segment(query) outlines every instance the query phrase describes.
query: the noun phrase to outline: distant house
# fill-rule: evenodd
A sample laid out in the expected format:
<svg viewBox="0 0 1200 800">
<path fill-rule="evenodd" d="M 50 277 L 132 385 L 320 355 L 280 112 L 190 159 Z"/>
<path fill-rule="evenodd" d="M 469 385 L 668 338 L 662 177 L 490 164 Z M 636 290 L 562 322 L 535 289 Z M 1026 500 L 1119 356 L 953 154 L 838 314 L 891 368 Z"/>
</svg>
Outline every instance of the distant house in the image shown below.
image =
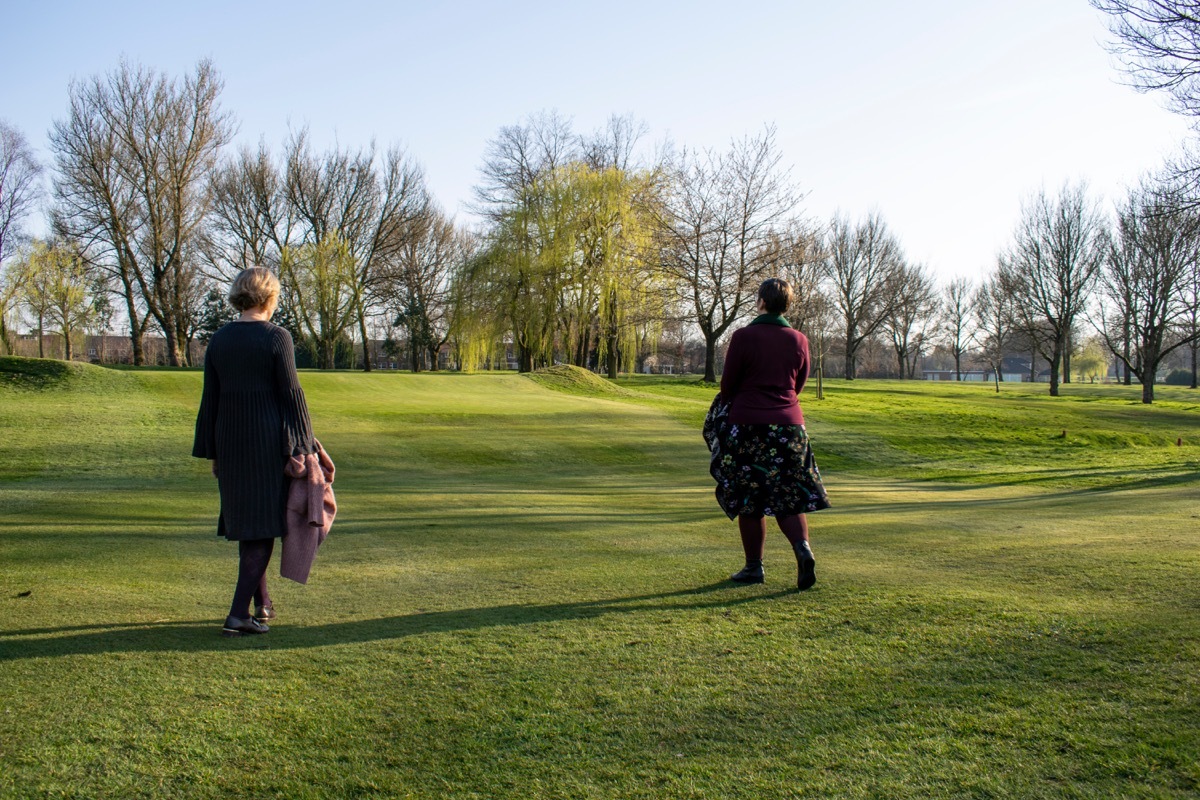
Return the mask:
<svg viewBox="0 0 1200 800">
<path fill-rule="evenodd" d="M 975 369 L 965 369 L 956 374 L 955 370 L 925 369 L 922 372 L 922 379 L 929 381 L 954 381 L 958 379 L 965 381 L 988 381 L 991 377 L 990 371 Z"/>
<path fill-rule="evenodd" d="M 966 369 L 958 373 L 962 381 L 984 382 L 993 380 L 994 376 L 992 370 L 972 369 Z M 922 373 L 922 379 L 930 381 L 956 381 L 956 374 L 954 370 L 924 369 Z M 1004 371 L 1002 375 L 1002 382 L 1022 382 L 1028 379 L 1028 372 L 1012 372 Z"/>
<path fill-rule="evenodd" d="M 133 364 L 132 340 L 127 335 L 85 335 L 73 336 L 73 360 L 102 364 Z M 149 365 L 167 365 L 168 361 L 165 337 L 145 335 L 142 342 L 145 363 Z M 38 336 L 35 332 L 15 336 L 14 355 L 36 358 L 39 354 Z M 41 351 L 48 358 L 60 358 L 63 350 L 61 335 L 56 333 L 43 333 Z M 203 363 L 205 345 L 195 340 L 190 343 L 189 357 L 192 364 L 199 365 Z"/>
</svg>

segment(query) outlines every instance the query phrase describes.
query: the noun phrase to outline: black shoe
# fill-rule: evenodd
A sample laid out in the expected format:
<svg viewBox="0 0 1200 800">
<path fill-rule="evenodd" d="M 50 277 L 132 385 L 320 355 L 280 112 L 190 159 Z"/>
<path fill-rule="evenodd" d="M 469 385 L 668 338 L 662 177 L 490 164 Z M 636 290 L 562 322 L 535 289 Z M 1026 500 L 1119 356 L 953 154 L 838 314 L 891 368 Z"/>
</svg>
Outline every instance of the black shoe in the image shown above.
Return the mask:
<svg viewBox="0 0 1200 800">
<path fill-rule="evenodd" d="M 803 541 L 794 546 L 798 567 L 798 590 L 803 591 L 815 585 L 815 561 L 810 547 L 807 541 Z"/>
<path fill-rule="evenodd" d="M 746 584 L 762 584 L 765 580 L 763 565 L 759 563 L 754 565 L 748 564 L 740 571 L 731 575 L 730 580 L 736 582 Z"/>
<path fill-rule="evenodd" d="M 269 627 L 253 618 L 240 619 L 230 615 L 225 621 L 221 635 L 228 637 L 235 637 L 245 635 L 264 634 L 269 632 Z"/>
<path fill-rule="evenodd" d="M 253 618 L 261 623 L 266 623 L 275 620 L 276 616 L 272 606 L 256 606 Z"/>
</svg>

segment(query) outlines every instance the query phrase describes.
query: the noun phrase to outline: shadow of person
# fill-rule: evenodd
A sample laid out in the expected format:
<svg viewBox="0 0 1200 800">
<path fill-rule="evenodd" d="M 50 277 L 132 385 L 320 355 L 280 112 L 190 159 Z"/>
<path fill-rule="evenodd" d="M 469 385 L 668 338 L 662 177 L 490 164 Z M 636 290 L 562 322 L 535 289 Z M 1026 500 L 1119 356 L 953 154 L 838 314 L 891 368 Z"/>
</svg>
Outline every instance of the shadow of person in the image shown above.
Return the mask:
<svg viewBox="0 0 1200 800">
<path fill-rule="evenodd" d="M 671 592 L 551 604 L 516 604 L 426 612 L 416 611 L 395 616 L 312 625 L 292 624 L 275 627 L 269 635 L 229 641 L 218 636 L 218 626 L 213 620 L 79 626 L 0 632 L 0 661 L 93 654 L 140 652 L 206 652 L 246 646 L 284 650 L 395 640 L 421 634 L 476 630 L 503 625 L 507 626 L 587 620 L 614 614 L 727 607 L 782 597 L 795 590 L 746 593 L 745 588 L 725 580 L 719 583 Z M 741 590 L 733 597 L 726 591 Z"/>
</svg>

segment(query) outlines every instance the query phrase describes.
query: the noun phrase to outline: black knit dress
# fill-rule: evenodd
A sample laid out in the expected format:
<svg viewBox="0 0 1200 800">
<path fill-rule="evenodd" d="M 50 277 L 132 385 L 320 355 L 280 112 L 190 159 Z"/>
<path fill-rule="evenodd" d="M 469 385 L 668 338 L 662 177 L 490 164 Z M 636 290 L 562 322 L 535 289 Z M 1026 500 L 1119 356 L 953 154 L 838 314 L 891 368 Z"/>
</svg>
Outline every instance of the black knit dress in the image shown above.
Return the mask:
<svg viewBox="0 0 1200 800">
<path fill-rule="evenodd" d="M 284 474 L 285 461 L 292 455 L 317 452 L 304 396 L 296 374 L 292 339 L 287 330 L 265 321 L 234 321 L 223 326 L 211 339 L 205 356 L 203 393 L 196 424 L 193 456 L 217 460 L 221 511 L 217 533 L 235 541 L 282 537 L 285 532 L 285 509 L 288 481 Z"/>
</svg>

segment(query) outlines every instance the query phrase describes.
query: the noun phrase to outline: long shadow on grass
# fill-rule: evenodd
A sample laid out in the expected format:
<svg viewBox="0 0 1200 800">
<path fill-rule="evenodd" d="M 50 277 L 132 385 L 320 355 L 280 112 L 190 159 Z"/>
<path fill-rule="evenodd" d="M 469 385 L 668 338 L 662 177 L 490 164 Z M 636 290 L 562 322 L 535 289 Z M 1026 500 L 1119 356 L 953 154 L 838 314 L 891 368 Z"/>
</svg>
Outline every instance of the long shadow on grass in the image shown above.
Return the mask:
<svg viewBox="0 0 1200 800">
<path fill-rule="evenodd" d="M 556 604 L 518 604 L 399 615 L 390 617 L 306 626 L 278 626 L 268 636 L 231 640 L 220 638 L 215 620 L 134 624 L 104 624 L 0 632 L 0 661 L 111 653 L 146 652 L 194 652 L 251 648 L 294 649 L 395 640 L 422 634 L 476 630 L 484 628 L 579 621 L 615 614 L 727 607 L 786 596 L 791 591 L 727 595 L 740 587 L 728 581 L 690 589 L 663 593 Z"/>
<path fill-rule="evenodd" d="M 1129 478 L 1129 472 L 1120 470 L 1097 470 L 1086 473 L 1087 478 L 1103 482 L 1092 485 L 1000 497 L 980 498 L 977 492 L 1021 486 L 1031 486 L 1065 478 L 1079 478 L 1085 475 L 1078 470 L 1045 470 L 1029 477 L 1002 483 L 959 483 L 874 480 L 868 483 L 858 483 L 851 477 L 843 487 L 851 494 L 862 493 L 872 495 L 871 499 L 835 505 L 837 512 L 893 513 L 909 510 L 917 506 L 935 507 L 940 511 L 976 510 L 988 507 L 1039 505 L 1052 505 L 1068 501 L 1083 501 L 1097 496 L 1122 494 L 1134 491 L 1173 488 L 1197 483 L 1196 473 L 1172 470 L 1142 470 L 1144 477 Z M 913 500 L 888 502 L 880 501 L 878 497 L 891 494 L 902 496 L 916 494 Z M 832 497 L 837 497 L 838 486 L 834 480 L 826 483 Z M 965 499 L 952 499 L 958 493 L 968 494 Z"/>
</svg>

